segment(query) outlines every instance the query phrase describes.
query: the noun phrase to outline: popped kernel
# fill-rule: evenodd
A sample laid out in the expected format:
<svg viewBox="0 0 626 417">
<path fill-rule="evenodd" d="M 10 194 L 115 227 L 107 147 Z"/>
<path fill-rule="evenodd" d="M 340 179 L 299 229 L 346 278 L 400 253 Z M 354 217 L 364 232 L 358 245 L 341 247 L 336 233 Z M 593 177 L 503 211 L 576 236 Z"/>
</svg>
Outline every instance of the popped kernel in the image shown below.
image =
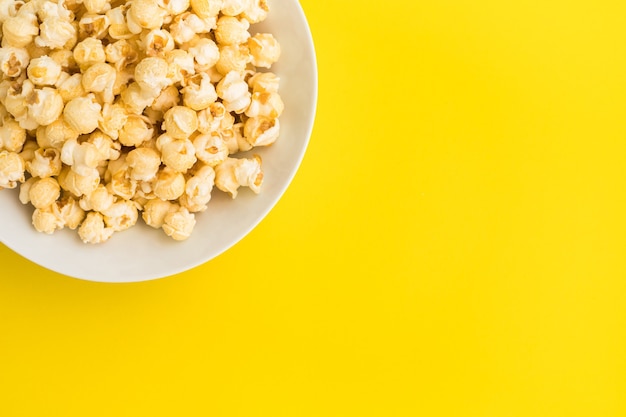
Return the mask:
<svg viewBox="0 0 626 417">
<path fill-rule="evenodd" d="M 251 102 L 251 95 L 248 89 L 248 86 L 239 73 L 235 71 L 230 71 L 217 85 L 216 90 L 217 94 L 222 100 L 225 107 L 228 112 L 234 112 L 238 114 L 245 112 Z"/>
<path fill-rule="evenodd" d="M 24 175 L 25 169 L 24 161 L 18 153 L 14 152 L 10 152 L 5 150 L 6 151 L 0 151 L 0 189 L 5 188 L 15 188 L 17 184 L 22 182 L 26 179 Z"/>
<path fill-rule="evenodd" d="M 190 236 L 196 223 L 194 214 L 189 212 L 184 206 L 175 211 L 169 212 L 166 214 L 162 228 L 167 235 L 178 241 L 186 240 Z"/>
<path fill-rule="evenodd" d="M 2 25 L 2 46 L 26 47 L 33 42 L 34 37 L 39 34 L 39 26 L 36 14 L 26 13 L 20 13 L 15 16 L 11 16 L 4 21 Z"/>
<path fill-rule="evenodd" d="M 129 174 L 131 179 L 139 181 L 149 181 L 155 178 L 161 164 L 161 157 L 157 151 L 153 149 L 144 147 L 140 147 L 134 149 L 129 152 L 126 158 L 131 172 Z"/>
<path fill-rule="evenodd" d="M 192 167 L 197 160 L 196 155 L 196 149 L 193 143 L 188 139 L 176 139 L 162 146 L 161 153 L 161 161 L 168 167 L 175 171 L 184 173 Z"/>
<path fill-rule="evenodd" d="M 29 188 L 28 195 L 29 202 L 36 208 L 44 208 L 49 206 L 59 198 L 61 189 L 59 184 L 56 179 L 49 177 L 38 179 L 36 181 L 32 182 Z"/>
<path fill-rule="evenodd" d="M 246 120 L 244 124 L 244 136 L 249 143 L 254 146 L 267 146 L 273 144 L 278 138 L 280 131 L 279 119 L 262 116 L 252 117 Z"/>
<path fill-rule="evenodd" d="M 157 197 L 163 200 L 176 200 L 183 194 L 185 186 L 185 179 L 182 173 L 168 167 L 164 167 L 157 174 L 154 186 L 154 192 Z"/>
<path fill-rule="evenodd" d="M 103 215 L 96 211 L 90 211 L 87 215 L 78 229 L 78 235 L 84 243 L 96 244 L 97 243 L 102 243 L 108 240 L 113 235 L 114 231 L 112 228 L 106 226 Z"/>
<path fill-rule="evenodd" d="M 61 95 L 55 88 L 45 87 L 41 89 L 36 89 L 27 101 L 28 116 L 36 122 L 40 126 L 46 126 L 57 120 L 61 115 L 63 111 L 63 100 Z"/>
<path fill-rule="evenodd" d="M 215 38 L 217 42 L 223 45 L 227 45 L 240 44 L 246 42 L 250 36 L 248 30 L 251 24 L 246 20 L 231 16 L 225 15 L 217 20 L 215 32 Z"/>
<path fill-rule="evenodd" d="M 153 93 L 154 97 L 158 96 L 163 88 L 167 87 L 171 82 L 167 75 L 168 75 L 168 63 L 162 58 L 153 56 L 151 57 L 147 57 L 140 61 L 135 68 L 134 74 L 135 80 L 142 89 Z"/>
<path fill-rule="evenodd" d="M 90 193 L 88 195 L 84 195 L 80 198 L 79 203 L 80 207 L 85 211 L 94 211 L 103 212 L 107 210 L 115 201 L 116 197 L 102 184 L 98 184 L 98 186 Z"/>
<path fill-rule="evenodd" d="M 133 226 L 137 222 L 138 216 L 137 204 L 129 200 L 121 200 L 112 204 L 112 205 L 102 212 L 106 226 L 117 232 L 125 230 Z"/>
<path fill-rule="evenodd" d="M 89 94 L 83 97 L 78 97 L 71 100 L 66 104 L 63 110 L 63 116 L 70 127 L 80 134 L 92 133 L 98 126 L 101 109 L 101 105 L 95 101 L 95 97 L 94 94 Z"/>
<path fill-rule="evenodd" d="M 80 206 L 77 200 L 70 196 L 59 198 L 52 206 L 52 212 L 62 224 L 72 230 L 75 230 L 82 222 L 85 217 L 85 211 Z"/>
<path fill-rule="evenodd" d="M 104 14 L 84 14 L 81 18 L 78 24 L 80 38 L 83 39 L 90 37 L 102 39 L 107 36 L 110 24 L 110 20 L 108 16 Z"/>
<path fill-rule="evenodd" d="M 181 206 L 186 208 L 190 212 L 201 212 L 206 210 L 211 199 L 211 193 L 214 185 L 215 173 L 214 169 L 208 165 L 202 165 L 200 168 L 196 169 L 194 173 L 187 179 L 184 193 L 179 199 Z"/>
<path fill-rule="evenodd" d="M 229 154 L 229 148 L 219 134 L 215 134 L 202 134 L 195 137 L 193 141 L 197 158 L 201 161 L 209 166 L 213 167 L 225 161 Z"/>
<path fill-rule="evenodd" d="M 279 118 L 284 109 L 284 104 L 279 94 L 271 92 L 256 92 L 252 94 L 250 106 L 245 111 L 246 116 L 251 117 L 265 116 L 271 118 Z"/>
<path fill-rule="evenodd" d="M 32 218 L 32 223 L 35 229 L 39 232 L 47 234 L 52 234 L 58 229 L 62 229 L 64 226 L 63 221 L 56 216 L 51 206 L 47 206 L 49 207 L 37 208 L 33 211 Z"/>
<path fill-rule="evenodd" d="M 173 138 L 182 139 L 188 138 L 191 134 L 197 130 L 198 126 L 198 121 L 196 112 L 187 107 L 181 106 L 174 106 L 164 113 L 164 120 L 162 128 Z"/>
<path fill-rule="evenodd" d="M 280 44 L 277 41 L 272 34 L 264 33 L 262 34 L 257 34 L 248 39 L 248 43 L 251 59 L 251 63 L 257 67 L 270 68 L 273 63 L 277 62 L 280 56 L 281 52 Z"/>
<path fill-rule="evenodd" d="M 0 150 L 6 150 L 12 152 L 20 152 L 26 140 L 26 133 L 25 129 L 21 128 L 15 120 L 9 117 L 5 117 L 2 121 L 2 125 L 0 127 Z"/>
<path fill-rule="evenodd" d="M 179 204 L 166 200 L 162 200 L 158 198 L 155 198 L 148 201 L 144 206 L 142 217 L 145 223 L 149 226 L 157 229 L 162 227 L 165 221 L 166 214 L 177 210 Z"/>
<path fill-rule="evenodd" d="M 119 141 L 122 145 L 131 147 L 140 145 L 151 138 L 154 132 L 154 128 L 147 118 L 146 116 L 141 116 L 134 114 L 132 114 L 127 116 L 126 122 L 123 127 L 119 131 Z"/>
<path fill-rule="evenodd" d="M 26 49 L 11 46 L 8 46 L 0 48 L 0 69 L 6 77 L 18 77 L 27 67 L 30 61 L 30 57 Z"/>
<path fill-rule="evenodd" d="M 39 148 L 34 151 L 32 160 L 27 161 L 25 165 L 26 170 L 34 177 L 44 178 L 49 177 L 55 177 L 60 174 L 62 167 L 61 154 L 59 150 L 54 148 Z"/>
<path fill-rule="evenodd" d="M 62 189 L 71 193 L 76 197 L 80 197 L 84 195 L 88 195 L 94 191 L 100 183 L 100 176 L 97 170 L 88 171 L 88 175 L 82 175 L 77 173 L 68 166 L 64 166 L 57 178 Z"/>
<path fill-rule="evenodd" d="M 252 158 L 243 158 L 239 159 L 230 157 L 215 167 L 215 186 L 219 189 L 229 194 L 234 199 L 238 194 L 238 188 L 242 186 L 248 186 L 254 193 L 259 193 L 263 178 L 263 174 L 261 168 L 261 158 L 257 155 Z"/>
<path fill-rule="evenodd" d="M 44 47 L 54 49 L 59 49 L 63 48 L 70 49 L 77 41 L 77 32 L 75 26 L 70 22 L 68 20 L 57 17 L 47 17 L 39 26 L 39 34 L 35 39 L 35 45 L 39 47 Z"/>
</svg>

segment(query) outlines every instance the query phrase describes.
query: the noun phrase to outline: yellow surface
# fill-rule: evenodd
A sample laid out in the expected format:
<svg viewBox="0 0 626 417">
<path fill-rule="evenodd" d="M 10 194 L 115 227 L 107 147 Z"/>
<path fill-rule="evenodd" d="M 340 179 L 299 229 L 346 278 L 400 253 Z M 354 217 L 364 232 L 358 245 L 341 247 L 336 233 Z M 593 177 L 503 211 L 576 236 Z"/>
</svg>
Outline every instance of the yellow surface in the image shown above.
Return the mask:
<svg viewBox="0 0 626 417">
<path fill-rule="evenodd" d="M 83 282 L 48 272 L 0 247 L 0 416 L 74 417 L 125 416 L 290 416 L 614 417 L 626 414 L 626 3 L 619 1 L 412 0 L 380 2 L 302 0 L 316 40 L 320 77 L 319 110 L 310 148 L 290 189 L 272 212 L 247 238 L 218 258 L 187 273 L 157 281 L 122 286 Z"/>
</svg>

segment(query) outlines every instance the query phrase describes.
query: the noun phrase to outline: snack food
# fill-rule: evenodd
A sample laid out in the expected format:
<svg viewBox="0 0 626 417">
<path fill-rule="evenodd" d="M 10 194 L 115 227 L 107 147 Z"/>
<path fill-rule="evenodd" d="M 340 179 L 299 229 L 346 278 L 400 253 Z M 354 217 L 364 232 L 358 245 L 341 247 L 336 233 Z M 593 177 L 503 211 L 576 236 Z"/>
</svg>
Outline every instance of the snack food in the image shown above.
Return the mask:
<svg viewBox="0 0 626 417">
<path fill-rule="evenodd" d="M 188 239 L 196 222 L 195 214 L 207 209 L 214 187 L 235 197 L 243 185 L 258 194 L 263 178 L 260 158 L 234 155 L 254 147 L 271 145 L 278 137 L 283 103 L 278 92 L 279 78 L 269 70 L 280 55 L 280 46 L 271 34 L 251 34 L 252 25 L 263 20 L 269 11 L 265 0 L 134 0 L 126 2 L 101 0 L 65 1 L 33 0 L 27 2 L 8 0 L 0 9 L 2 29 L 0 100 L 0 188 L 20 188 L 20 201 L 33 207 L 33 225 L 39 232 L 50 233 L 65 227 L 77 230 L 84 243 L 103 243 L 115 233 L 130 228 L 141 218 L 149 226 L 161 229 L 175 240 Z"/>
</svg>

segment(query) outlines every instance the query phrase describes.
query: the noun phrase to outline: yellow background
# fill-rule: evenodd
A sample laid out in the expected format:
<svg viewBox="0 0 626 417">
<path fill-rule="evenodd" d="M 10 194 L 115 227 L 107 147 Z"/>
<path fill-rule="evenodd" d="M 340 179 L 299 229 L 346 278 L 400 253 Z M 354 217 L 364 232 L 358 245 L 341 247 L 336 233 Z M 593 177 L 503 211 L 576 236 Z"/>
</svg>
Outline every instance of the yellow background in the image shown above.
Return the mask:
<svg viewBox="0 0 626 417">
<path fill-rule="evenodd" d="M 162 280 L 126 285 L 108 285 L 77 281 L 45 270 L 0 247 L 0 416 L 80 417 L 123 416 L 304 416 L 607 417 L 626 416 L 626 3 L 619 1 L 396 0 L 381 2 L 302 0 L 317 46 L 320 82 L 318 115 L 309 149 L 291 187 L 273 211 L 248 237 L 219 257 L 191 271 Z"/>
</svg>

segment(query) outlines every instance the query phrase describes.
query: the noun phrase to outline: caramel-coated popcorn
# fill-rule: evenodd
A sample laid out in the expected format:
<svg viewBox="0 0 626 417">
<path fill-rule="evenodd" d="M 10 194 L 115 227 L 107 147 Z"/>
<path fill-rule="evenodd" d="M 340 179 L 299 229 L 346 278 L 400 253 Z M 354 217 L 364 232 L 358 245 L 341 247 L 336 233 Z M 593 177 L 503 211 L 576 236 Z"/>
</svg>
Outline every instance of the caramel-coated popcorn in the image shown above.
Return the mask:
<svg viewBox="0 0 626 417">
<path fill-rule="evenodd" d="M 120 3 L 109 0 L 29 0 L 0 2 L 0 189 L 19 187 L 19 202 L 32 207 L 32 227 L 47 235 L 64 228 L 75 230 L 83 243 L 98 244 L 135 225 L 140 217 L 147 226 L 160 229 L 174 240 L 186 240 L 193 232 L 197 214 L 206 211 L 216 189 L 235 198 L 243 186 L 259 194 L 264 177 L 260 157 L 236 154 L 275 143 L 280 133 L 279 119 L 285 107 L 279 93 L 279 78 L 268 69 L 280 58 L 280 45 L 271 33 L 252 33 L 253 25 L 266 19 L 269 8 L 266 0 L 132 0 Z"/>
</svg>

